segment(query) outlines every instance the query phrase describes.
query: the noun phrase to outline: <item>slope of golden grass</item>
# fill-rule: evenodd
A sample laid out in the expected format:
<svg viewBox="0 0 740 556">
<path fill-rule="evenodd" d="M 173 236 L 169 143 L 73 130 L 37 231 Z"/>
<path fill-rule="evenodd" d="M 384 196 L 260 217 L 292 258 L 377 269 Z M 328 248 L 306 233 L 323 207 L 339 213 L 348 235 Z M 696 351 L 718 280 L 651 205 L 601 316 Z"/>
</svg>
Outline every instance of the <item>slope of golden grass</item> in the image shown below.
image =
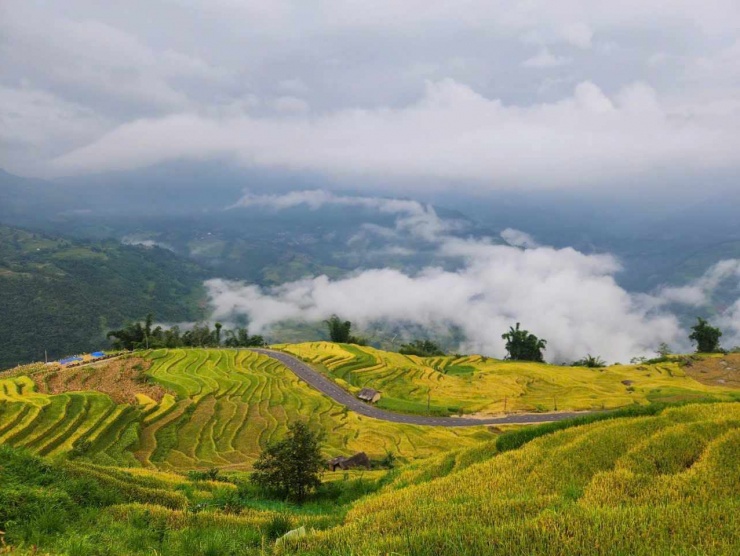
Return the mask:
<svg viewBox="0 0 740 556">
<path fill-rule="evenodd" d="M 449 414 L 458 412 L 488 414 L 537 411 L 606 409 L 654 401 L 677 401 L 705 398 L 733 399 L 739 392 L 728 379 L 725 383 L 695 380 L 702 373 L 675 362 L 646 365 L 614 365 L 602 368 L 568 367 L 528 362 L 494 360 L 479 355 L 422 358 L 381 351 L 370 347 L 322 342 L 279 345 L 274 347 L 310 363 L 351 392 L 368 386 L 382 392 L 381 407 L 414 413 L 426 414 L 428 401 L 432 413 Z"/>
<path fill-rule="evenodd" d="M 666 410 L 656 416 L 606 421 L 565 430 L 534 440 L 523 448 L 491 457 L 445 476 L 440 467 L 443 457 L 418 464 L 416 472 L 440 472 L 440 477 L 400 488 L 395 484 L 353 506 L 341 527 L 316 533 L 290 546 L 286 552 L 301 554 L 511 554 L 737 554 L 740 550 L 740 467 L 740 404 L 697 404 Z M 405 477 L 413 484 L 412 474 Z"/>
</svg>

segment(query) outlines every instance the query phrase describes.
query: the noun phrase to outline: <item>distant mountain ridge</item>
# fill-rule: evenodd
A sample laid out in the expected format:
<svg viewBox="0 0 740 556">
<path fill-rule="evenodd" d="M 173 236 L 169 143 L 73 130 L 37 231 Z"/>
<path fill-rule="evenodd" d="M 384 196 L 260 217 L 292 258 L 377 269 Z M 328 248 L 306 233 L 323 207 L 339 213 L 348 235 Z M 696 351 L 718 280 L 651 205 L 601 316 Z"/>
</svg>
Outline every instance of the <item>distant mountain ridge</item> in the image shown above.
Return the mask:
<svg viewBox="0 0 740 556">
<path fill-rule="evenodd" d="M 189 321 L 201 318 L 203 313 L 199 304 L 203 297 L 202 282 L 206 272 L 196 264 L 180 258 L 165 249 L 123 245 L 115 241 L 96 242 L 58 237 L 0 225 L 0 338 L 0 369 L 25 362 L 43 360 L 45 351 L 52 358 L 107 346 L 104 335 L 107 330 L 131 319 L 139 319 L 152 310 L 161 318 L 172 321 Z"/>
</svg>

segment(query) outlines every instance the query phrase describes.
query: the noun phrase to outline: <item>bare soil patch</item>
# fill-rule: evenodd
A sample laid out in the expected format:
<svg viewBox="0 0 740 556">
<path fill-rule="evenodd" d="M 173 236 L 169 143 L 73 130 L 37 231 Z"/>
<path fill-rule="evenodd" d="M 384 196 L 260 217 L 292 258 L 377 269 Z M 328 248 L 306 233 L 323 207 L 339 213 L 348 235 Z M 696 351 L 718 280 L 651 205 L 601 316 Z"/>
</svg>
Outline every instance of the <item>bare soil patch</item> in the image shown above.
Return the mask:
<svg viewBox="0 0 740 556">
<path fill-rule="evenodd" d="M 137 404 L 135 394 L 139 393 L 144 394 L 159 402 L 167 391 L 162 386 L 149 382 L 145 374 L 152 363 L 141 358 L 124 358 L 114 360 L 97 365 L 91 365 L 74 368 L 56 370 L 41 374 L 31 375 L 40 392 L 51 394 L 78 391 L 98 391 L 107 394 L 118 403 Z"/>
<path fill-rule="evenodd" d="M 686 374 L 701 383 L 713 386 L 722 386 L 732 388 L 740 388 L 740 353 L 733 353 L 720 357 L 707 357 L 691 362 L 691 364 L 684 367 Z"/>
</svg>

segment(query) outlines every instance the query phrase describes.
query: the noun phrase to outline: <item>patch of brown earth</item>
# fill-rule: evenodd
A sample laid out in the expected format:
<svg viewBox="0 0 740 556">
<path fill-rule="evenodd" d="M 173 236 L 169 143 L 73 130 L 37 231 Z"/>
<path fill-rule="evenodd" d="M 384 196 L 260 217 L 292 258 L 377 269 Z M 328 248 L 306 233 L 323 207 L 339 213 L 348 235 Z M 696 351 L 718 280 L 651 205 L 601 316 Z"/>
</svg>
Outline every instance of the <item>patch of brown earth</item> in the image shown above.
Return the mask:
<svg viewBox="0 0 740 556">
<path fill-rule="evenodd" d="M 682 368 L 687 375 L 701 383 L 713 386 L 721 386 L 731 388 L 740 388 L 740 353 L 732 353 L 721 357 L 703 357 L 698 360 L 690 360 L 688 364 Z"/>
<path fill-rule="evenodd" d="M 114 359 L 108 362 L 66 369 L 62 368 L 57 370 L 31 375 L 40 392 L 54 394 L 76 391 L 97 391 L 107 394 L 118 403 L 137 404 L 135 394 L 139 393 L 144 394 L 159 402 L 167 391 L 162 386 L 152 383 L 145 374 L 151 365 L 149 361 L 139 358 L 131 358 Z"/>
</svg>

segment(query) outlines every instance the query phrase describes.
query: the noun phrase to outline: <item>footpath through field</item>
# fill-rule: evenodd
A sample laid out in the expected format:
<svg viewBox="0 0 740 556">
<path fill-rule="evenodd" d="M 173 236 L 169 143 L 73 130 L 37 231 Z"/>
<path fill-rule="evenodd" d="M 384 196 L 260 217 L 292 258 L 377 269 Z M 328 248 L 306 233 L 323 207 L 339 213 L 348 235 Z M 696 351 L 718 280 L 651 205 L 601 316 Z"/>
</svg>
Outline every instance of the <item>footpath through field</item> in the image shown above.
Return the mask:
<svg viewBox="0 0 740 556">
<path fill-rule="evenodd" d="M 527 414 L 514 414 L 503 417 L 481 418 L 446 417 L 437 417 L 401 414 L 381 409 L 361 401 L 341 387 L 305 363 L 294 357 L 285 353 L 266 349 L 254 348 L 253 351 L 280 361 L 295 374 L 308 384 L 340 404 L 357 413 L 368 417 L 391 422 L 419 425 L 453 427 L 505 424 L 529 424 L 563 420 L 587 414 L 592 412 L 566 412 Z"/>
</svg>

